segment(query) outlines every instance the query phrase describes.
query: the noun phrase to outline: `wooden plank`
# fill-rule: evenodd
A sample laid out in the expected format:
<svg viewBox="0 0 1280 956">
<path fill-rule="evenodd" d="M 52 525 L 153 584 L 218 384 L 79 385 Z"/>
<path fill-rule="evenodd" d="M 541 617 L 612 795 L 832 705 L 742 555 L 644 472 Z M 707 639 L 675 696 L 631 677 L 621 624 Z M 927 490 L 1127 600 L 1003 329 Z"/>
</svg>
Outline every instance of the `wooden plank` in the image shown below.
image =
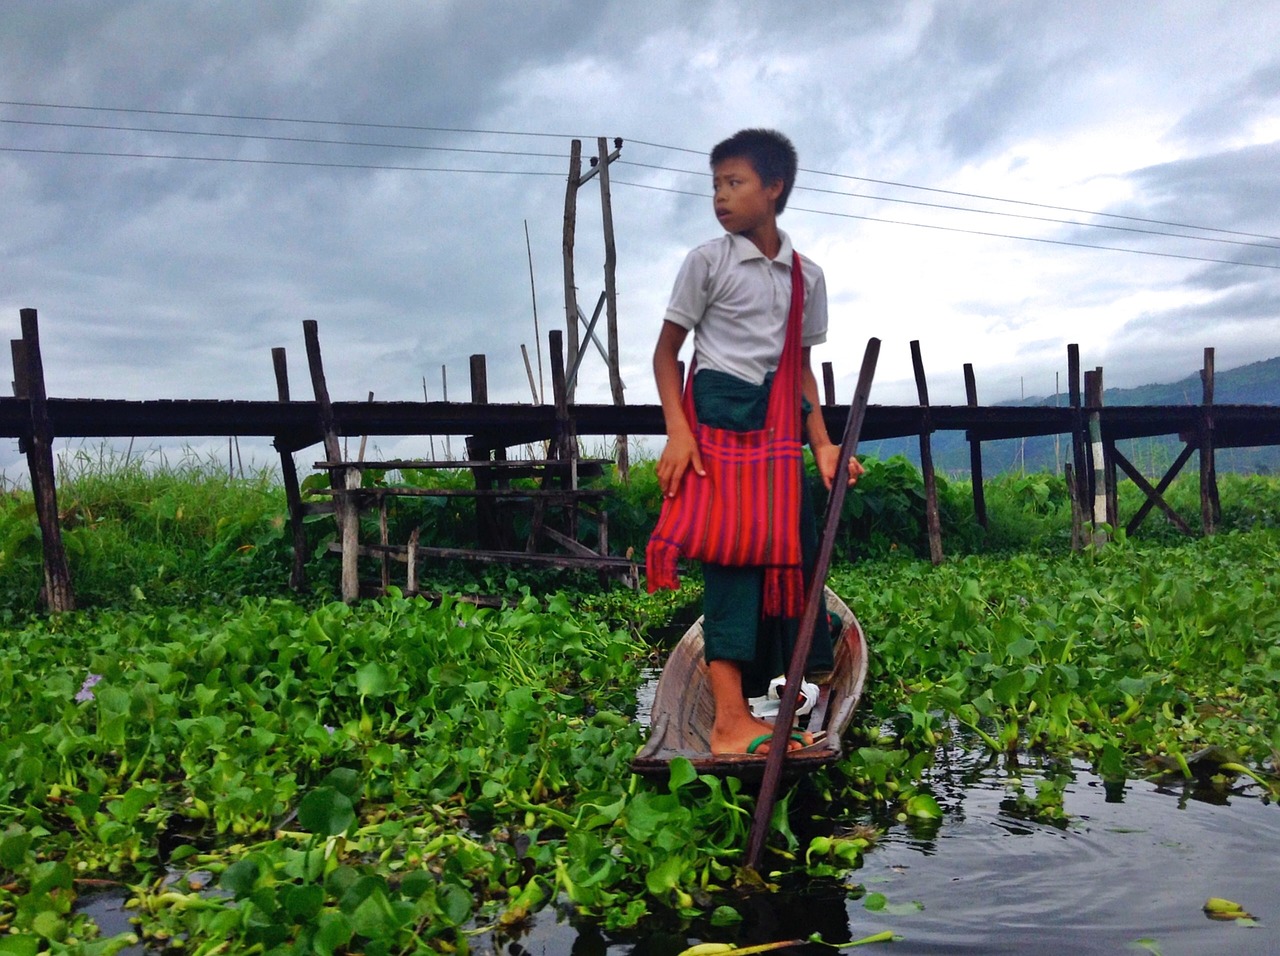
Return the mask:
<svg viewBox="0 0 1280 956">
<path fill-rule="evenodd" d="M 628 571 L 634 568 L 634 562 L 626 558 L 595 555 L 591 557 L 515 551 L 419 546 L 416 550 L 417 557 L 490 563 L 505 563 L 557 567 L 571 569 Z M 393 560 L 407 561 L 407 545 L 389 545 L 365 544 L 358 547 L 359 556 L 376 557 L 387 552 Z M 341 551 L 340 545 L 335 542 L 330 544 L 329 549 L 337 554 Z"/>
<path fill-rule="evenodd" d="M 580 501 L 607 498 L 613 495 L 612 489 L 601 487 L 570 489 L 566 488 L 535 488 L 531 489 L 511 488 L 423 488 L 399 486 L 375 486 L 346 489 L 323 488 L 313 490 L 311 494 L 336 497 L 351 496 L 363 500 L 379 500 L 397 497 L 443 497 L 536 500 L 551 504 L 572 504 Z"/>
<path fill-rule="evenodd" d="M 451 461 L 419 460 L 404 460 L 368 461 L 358 464 L 361 469 L 389 471 L 394 470 L 472 470 L 489 469 L 505 471 L 511 477 L 536 477 L 546 473 L 569 473 L 569 462 L 553 459 L 509 459 L 504 461 L 462 460 Z M 578 459 L 579 477 L 592 477 L 604 474 L 604 467 L 613 463 L 612 459 Z M 355 467 L 346 462 L 316 461 L 313 466 L 316 470 Z"/>
</svg>

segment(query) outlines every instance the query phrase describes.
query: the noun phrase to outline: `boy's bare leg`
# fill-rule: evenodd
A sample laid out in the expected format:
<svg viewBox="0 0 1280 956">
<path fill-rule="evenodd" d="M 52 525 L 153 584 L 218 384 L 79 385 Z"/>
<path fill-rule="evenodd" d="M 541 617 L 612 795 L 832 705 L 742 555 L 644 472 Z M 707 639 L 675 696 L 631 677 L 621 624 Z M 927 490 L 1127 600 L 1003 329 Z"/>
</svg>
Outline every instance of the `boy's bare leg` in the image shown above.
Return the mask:
<svg viewBox="0 0 1280 956">
<path fill-rule="evenodd" d="M 753 740 L 764 734 L 773 733 L 773 725 L 752 715 L 743 693 L 740 663 L 729 660 L 713 660 L 708 665 L 710 683 L 715 704 L 715 716 L 710 743 L 712 754 L 745 753 Z M 767 754 L 769 746 L 766 742 L 756 749 L 757 754 Z M 787 750 L 799 749 L 802 745 L 799 741 L 791 740 Z"/>
</svg>

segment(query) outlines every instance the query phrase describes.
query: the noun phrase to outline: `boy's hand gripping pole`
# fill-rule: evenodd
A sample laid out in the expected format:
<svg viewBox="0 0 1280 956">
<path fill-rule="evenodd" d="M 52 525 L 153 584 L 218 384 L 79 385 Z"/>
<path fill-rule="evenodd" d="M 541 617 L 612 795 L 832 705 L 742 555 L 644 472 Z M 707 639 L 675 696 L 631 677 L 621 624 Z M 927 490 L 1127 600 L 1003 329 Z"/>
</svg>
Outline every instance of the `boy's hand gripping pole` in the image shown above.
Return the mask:
<svg viewBox="0 0 1280 956">
<path fill-rule="evenodd" d="M 747 846 L 746 865 L 754 869 L 758 866 L 771 819 L 796 710 L 798 695 L 810 649 L 834 546 L 834 541 L 848 485 L 847 474 L 849 461 L 856 451 L 880 347 L 880 340 L 873 337 L 868 342 L 841 444 L 835 475 L 828 500 L 813 574 L 807 585 L 805 607 L 782 694 Z"/>
</svg>

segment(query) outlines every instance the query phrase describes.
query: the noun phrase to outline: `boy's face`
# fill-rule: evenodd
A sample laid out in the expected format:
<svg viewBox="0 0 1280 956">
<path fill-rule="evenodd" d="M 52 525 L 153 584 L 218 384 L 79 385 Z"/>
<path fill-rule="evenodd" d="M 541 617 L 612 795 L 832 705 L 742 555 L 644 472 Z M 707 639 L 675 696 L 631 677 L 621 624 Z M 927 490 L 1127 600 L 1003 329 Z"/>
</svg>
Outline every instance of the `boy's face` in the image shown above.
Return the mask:
<svg viewBox="0 0 1280 956">
<path fill-rule="evenodd" d="M 750 161 L 743 157 L 729 157 L 713 166 L 713 197 L 715 214 L 724 229 L 730 233 L 747 234 L 776 219 L 776 203 L 784 185 L 780 179 L 766 187 Z"/>
</svg>

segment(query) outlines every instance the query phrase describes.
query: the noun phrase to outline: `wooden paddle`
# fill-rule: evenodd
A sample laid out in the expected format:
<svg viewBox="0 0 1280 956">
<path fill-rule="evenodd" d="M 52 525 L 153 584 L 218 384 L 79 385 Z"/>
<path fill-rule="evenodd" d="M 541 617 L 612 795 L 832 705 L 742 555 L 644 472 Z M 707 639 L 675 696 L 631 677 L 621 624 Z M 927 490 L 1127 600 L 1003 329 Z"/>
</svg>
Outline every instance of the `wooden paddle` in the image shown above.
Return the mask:
<svg viewBox="0 0 1280 956">
<path fill-rule="evenodd" d="M 881 341 L 873 337 L 868 342 L 841 444 L 835 475 L 827 505 L 813 573 L 807 587 L 805 607 L 782 693 L 779 711 L 774 720 L 774 729 L 747 846 L 746 865 L 753 869 L 758 867 L 773 810 L 796 709 L 798 695 L 811 645 L 848 482 L 840 477 L 847 475 L 848 463 L 855 452 L 864 419 Z"/>
</svg>

